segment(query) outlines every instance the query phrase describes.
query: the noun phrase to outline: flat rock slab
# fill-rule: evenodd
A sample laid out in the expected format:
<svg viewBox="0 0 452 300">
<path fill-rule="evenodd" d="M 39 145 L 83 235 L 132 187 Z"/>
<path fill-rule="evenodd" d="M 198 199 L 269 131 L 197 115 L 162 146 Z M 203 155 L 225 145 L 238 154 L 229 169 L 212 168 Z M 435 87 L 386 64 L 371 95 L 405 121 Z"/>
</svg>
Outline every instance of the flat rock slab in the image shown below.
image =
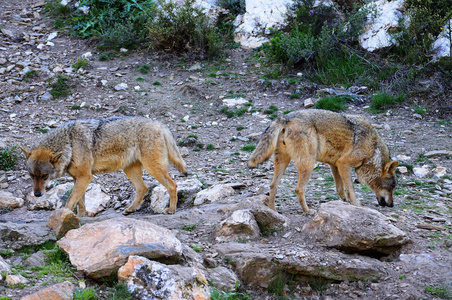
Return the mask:
<svg viewBox="0 0 452 300">
<path fill-rule="evenodd" d="M 314 278 L 321 278 L 333 281 L 377 281 L 386 274 L 384 263 L 376 259 L 363 256 L 349 255 L 334 250 L 328 251 L 320 249 L 313 249 L 309 250 L 303 247 L 280 247 L 276 249 L 270 245 L 234 243 L 227 243 L 223 244 L 218 244 L 214 247 L 221 255 L 229 259 L 235 267 L 238 274 L 245 283 L 256 285 L 265 288 L 282 272 L 288 274 L 307 280 Z"/>
<path fill-rule="evenodd" d="M 46 222 L 17 223 L 11 222 L 7 222 L 3 223 L 0 223 L 0 249 L 20 249 L 26 246 L 31 246 L 38 245 L 42 244 L 47 241 L 56 241 L 56 237 L 52 230 L 46 226 Z"/>
<path fill-rule="evenodd" d="M 118 218 L 84 225 L 78 229 L 75 229 L 68 232 L 65 237 L 58 241 L 58 245 L 68 254 L 71 262 L 77 269 L 83 272 L 88 276 L 95 279 L 99 279 L 105 277 L 116 277 L 118 269 L 126 263 L 129 255 L 137 255 L 152 259 L 175 261 L 180 258 L 182 251 L 182 246 L 179 240 L 168 229 L 161 227 L 149 222 L 130 218 Z"/>
</svg>

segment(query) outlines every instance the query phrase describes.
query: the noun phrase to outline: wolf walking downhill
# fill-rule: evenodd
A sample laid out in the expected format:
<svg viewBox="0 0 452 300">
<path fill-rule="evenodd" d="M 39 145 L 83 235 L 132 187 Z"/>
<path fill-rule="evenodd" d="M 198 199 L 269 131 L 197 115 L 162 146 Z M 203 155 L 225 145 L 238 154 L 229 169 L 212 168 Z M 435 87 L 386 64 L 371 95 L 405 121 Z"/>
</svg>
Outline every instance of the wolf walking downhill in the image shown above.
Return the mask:
<svg viewBox="0 0 452 300">
<path fill-rule="evenodd" d="M 271 155 L 275 154 L 274 163 L 275 173 L 270 186 L 269 207 L 275 210 L 275 197 L 278 184 L 288 164 L 293 160 L 298 172 L 298 180 L 296 191 L 299 201 L 305 213 L 312 212 L 305 203 L 305 189 L 317 161 L 329 164 L 334 178 L 337 192 L 341 199 L 355 205 L 360 205 L 355 196 L 350 169 L 354 167 L 360 181 L 368 186 L 376 194 L 378 202 L 381 206 L 393 206 L 393 190 L 397 183 L 395 172 L 398 162 L 391 160 L 388 148 L 378 133 L 368 122 L 364 117 L 360 116 L 340 114 L 329 111 L 312 109 L 313 110 L 300 110 L 278 118 L 267 128 L 257 146 L 249 158 L 249 166 L 254 167 L 268 159 Z"/>
<path fill-rule="evenodd" d="M 175 213 L 177 204 L 177 186 L 170 176 L 168 170 L 170 162 L 181 172 L 186 173 L 186 165 L 168 128 L 162 124 L 142 117 L 113 117 L 105 119 L 96 119 L 78 120 L 67 123 L 53 130 L 44 137 L 32 151 L 21 147 L 26 156 L 27 169 L 33 181 L 34 187 L 34 195 L 39 197 L 43 194 L 48 181 L 62 176 L 66 172 L 74 178 L 74 187 L 71 195 L 65 206 L 72 210 L 78 203 L 78 214 L 82 216 L 86 214 L 84 194 L 87 187 L 95 173 L 115 171 L 122 169 L 133 184 L 136 190 L 133 202 L 124 210 L 124 214 L 132 213 L 138 208 L 148 190 L 142 178 L 142 167 L 168 190 L 170 198 L 170 204 L 164 213 Z"/>
</svg>

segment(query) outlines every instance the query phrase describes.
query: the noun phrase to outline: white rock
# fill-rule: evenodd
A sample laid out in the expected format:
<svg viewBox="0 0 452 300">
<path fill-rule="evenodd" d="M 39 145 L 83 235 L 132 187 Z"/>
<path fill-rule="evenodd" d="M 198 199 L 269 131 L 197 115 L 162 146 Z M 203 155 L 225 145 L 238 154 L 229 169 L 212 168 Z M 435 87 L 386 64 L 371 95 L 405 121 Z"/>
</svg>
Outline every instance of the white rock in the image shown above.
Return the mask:
<svg viewBox="0 0 452 300">
<path fill-rule="evenodd" d="M 248 103 L 248 100 L 245 99 L 241 97 L 237 98 L 232 98 L 224 99 L 222 100 L 224 105 L 229 106 L 227 107 L 232 107 L 243 104 Z"/>
<path fill-rule="evenodd" d="M 414 175 L 420 178 L 425 177 L 429 172 L 430 171 L 427 166 L 423 166 L 421 167 L 417 167 L 413 168 Z"/>
<path fill-rule="evenodd" d="M 59 32 L 53 32 L 50 34 L 49 35 L 47 39 L 47 41 L 50 41 L 56 37 L 57 37 L 58 33 Z"/>
<path fill-rule="evenodd" d="M 439 35 L 437 39 L 432 45 L 433 59 L 434 61 L 441 57 L 446 57 L 452 55 L 450 54 L 452 35 L 452 31 L 448 29 L 452 26 L 452 18 L 444 27 L 442 31 Z"/>
<path fill-rule="evenodd" d="M 446 168 L 444 167 L 436 167 L 434 171 L 434 176 L 438 178 L 441 178 L 446 175 Z"/>
<path fill-rule="evenodd" d="M 405 0 L 396 0 L 392 1 L 384 0 L 377 0 L 379 1 L 369 3 L 369 5 L 374 5 L 377 10 L 377 15 L 374 19 L 370 16 L 364 32 L 359 38 L 359 41 L 362 47 L 371 52 L 383 48 L 393 45 L 395 41 L 389 31 L 399 27 L 399 20 L 402 16 L 402 12 L 404 9 Z"/>
<path fill-rule="evenodd" d="M 24 199 L 16 197 L 11 193 L 7 191 L 0 190 L 0 208 L 3 209 L 10 209 L 19 208 L 23 206 L 24 204 Z"/>
<path fill-rule="evenodd" d="M 253 213 L 249 210 L 238 210 L 234 211 L 230 217 L 220 223 L 220 225 L 216 228 L 215 233 L 216 241 L 220 242 L 229 241 L 236 241 L 242 238 L 250 239 L 257 238 L 260 234 L 259 227 L 254 217 Z"/>
<path fill-rule="evenodd" d="M 113 88 L 118 91 L 122 90 L 126 90 L 128 87 L 129 86 L 125 83 L 121 83 L 117 85 Z"/>
<path fill-rule="evenodd" d="M 228 185 L 224 184 L 217 184 L 205 190 L 200 191 L 197 195 L 194 201 L 194 205 L 201 205 L 205 203 L 211 202 L 215 202 L 223 198 L 233 195 L 235 192 L 233 188 Z"/>
<path fill-rule="evenodd" d="M 87 59 L 92 57 L 92 53 L 91 52 L 87 52 L 83 54 L 82 53 L 82 58 L 83 58 Z"/>
</svg>

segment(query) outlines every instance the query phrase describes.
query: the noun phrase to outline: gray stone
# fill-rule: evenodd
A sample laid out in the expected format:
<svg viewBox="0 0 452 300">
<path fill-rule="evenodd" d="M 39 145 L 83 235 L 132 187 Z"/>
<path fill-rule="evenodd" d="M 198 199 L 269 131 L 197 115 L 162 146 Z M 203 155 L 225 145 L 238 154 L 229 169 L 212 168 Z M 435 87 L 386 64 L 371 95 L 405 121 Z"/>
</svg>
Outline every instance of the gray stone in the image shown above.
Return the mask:
<svg viewBox="0 0 452 300">
<path fill-rule="evenodd" d="M 389 254 L 398 249 L 409 242 L 410 240 L 406 233 L 396 227 L 389 222 L 388 218 L 376 210 L 365 207 L 358 207 L 342 201 L 331 201 L 321 205 L 318 214 L 310 222 L 305 224 L 302 229 L 305 233 L 328 246 L 350 253 L 356 253 L 380 256 Z"/>
<path fill-rule="evenodd" d="M 236 241 L 239 239 L 252 239 L 256 238 L 260 236 L 260 232 L 259 227 L 254 217 L 254 216 L 250 210 L 237 210 L 232 213 L 230 217 L 223 221 L 218 226 L 215 231 L 215 237 L 216 241 Z"/>
<path fill-rule="evenodd" d="M 0 248 L 11 249 L 20 249 L 26 246 L 30 246 L 39 245 L 47 241 L 55 241 L 56 237 L 52 230 L 46 226 L 46 222 L 37 222 L 23 223 L 19 224 L 11 222 L 6 222 L 4 223 L 0 222 L 0 236 L 2 237 L 0 240 Z"/>
</svg>

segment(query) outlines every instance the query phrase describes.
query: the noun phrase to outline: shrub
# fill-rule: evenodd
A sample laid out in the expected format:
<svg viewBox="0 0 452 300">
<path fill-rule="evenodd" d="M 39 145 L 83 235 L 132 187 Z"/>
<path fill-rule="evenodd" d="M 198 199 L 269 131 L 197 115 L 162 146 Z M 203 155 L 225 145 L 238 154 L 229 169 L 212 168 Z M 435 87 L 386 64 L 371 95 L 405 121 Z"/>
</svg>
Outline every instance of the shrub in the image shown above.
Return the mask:
<svg viewBox="0 0 452 300">
<path fill-rule="evenodd" d="M 331 96 L 329 97 L 325 97 L 318 100 L 315 104 L 315 108 L 319 109 L 323 109 L 336 112 L 344 111 L 346 109 L 347 99 L 346 97 L 338 96 Z"/>
<path fill-rule="evenodd" d="M 396 97 L 393 96 L 386 93 L 379 93 L 374 95 L 373 94 L 370 105 L 369 110 L 374 113 L 380 113 L 401 103 L 405 99 L 404 95 L 400 95 Z"/>
<path fill-rule="evenodd" d="M 51 95 L 56 98 L 61 97 L 67 96 L 71 94 L 69 87 L 69 77 L 66 76 L 58 73 L 55 79 L 50 85 L 52 89 L 50 92 Z"/>
<path fill-rule="evenodd" d="M 79 70 L 81 68 L 85 69 L 87 68 L 89 64 L 89 60 L 85 58 L 78 58 L 76 63 L 72 64 L 72 66 L 75 70 Z"/>
<path fill-rule="evenodd" d="M 0 152 L 0 170 L 3 170 L 8 171 L 13 169 L 17 164 L 19 156 L 19 154 L 16 146 L 14 146 L 10 148 L 6 147 L 2 150 Z"/>
<path fill-rule="evenodd" d="M 172 1 L 168 2 L 159 1 L 159 6 L 156 12 L 156 16 L 150 22 L 148 30 L 149 32 L 150 46 L 155 49 L 176 53 L 190 52 L 205 55 L 210 58 L 221 53 L 220 36 L 216 33 L 214 25 L 207 17 L 202 10 L 194 5 L 194 0 L 187 0 L 181 6 Z"/>
<path fill-rule="evenodd" d="M 217 0 L 217 5 L 230 11 L 228 12 L 234 16 L 235 16 L 246 13 L 246 4 L 245 0 Z"/>
</svg>

